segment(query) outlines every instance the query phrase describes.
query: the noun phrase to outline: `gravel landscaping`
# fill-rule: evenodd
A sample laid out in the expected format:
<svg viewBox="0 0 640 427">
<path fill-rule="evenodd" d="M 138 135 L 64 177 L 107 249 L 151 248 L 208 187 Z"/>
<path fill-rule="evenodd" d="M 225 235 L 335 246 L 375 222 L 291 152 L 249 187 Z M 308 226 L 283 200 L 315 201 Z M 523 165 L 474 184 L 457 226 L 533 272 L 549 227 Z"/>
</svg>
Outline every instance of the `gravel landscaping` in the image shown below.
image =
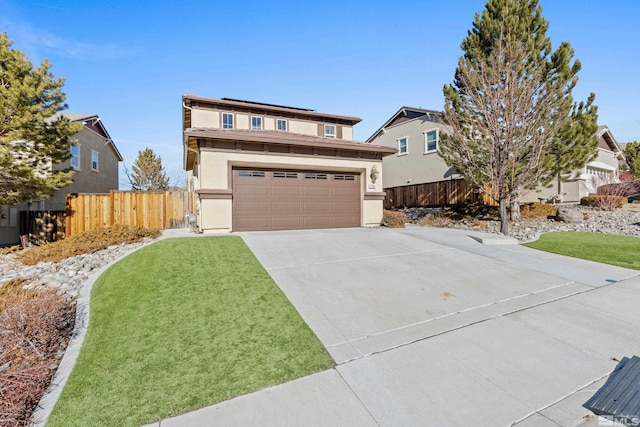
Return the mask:
<svg viewBox="0 0 640 427">
<path fill-rule="evenodd" d="M 585 219 L 579 222 L 570 223 L 551 219 L 524 219 L 519 222 L 513 222 L 509 224 L 511 233 L 515 238 L 522 242 L 534 240 L 540 233 L 555 231 L 576 231 L 623 235 L 640 237 L 640 210 L 633 207 L 608 211 L 576 205 L 570 205 L 569 208 L 581 212 Z M 499 234 L 500 222 L 494 219 L 474 218 L 460 220 L 440 221 L 440 225 L 450 228 L 463 229 Z M 410 221 L 432 226 L 428 221 L 420 220 L 427 216 L 432 215 L 436 216 L 444 210 L 440 208 L 410 208 L 402 210 Z"/>
<path fill-rule="evenodd" d="M 121 256 L 126 254 L 143 245 L 143 241 L 138 243 L 114 245 L 102 250 L 89 254 L 84 254 L 67 258 L 57 262 L 41 262 L 32 266 L 27 266 L 21 263 L 13 253 L 0 256 L 0 284 L 13 278 L 22 278 L 28 283 L 27 288 L 32 289 L 53 289 L 64 295 L 69 301 L 77 296 L 80 288 L 92 273 Z"/>
</svg>

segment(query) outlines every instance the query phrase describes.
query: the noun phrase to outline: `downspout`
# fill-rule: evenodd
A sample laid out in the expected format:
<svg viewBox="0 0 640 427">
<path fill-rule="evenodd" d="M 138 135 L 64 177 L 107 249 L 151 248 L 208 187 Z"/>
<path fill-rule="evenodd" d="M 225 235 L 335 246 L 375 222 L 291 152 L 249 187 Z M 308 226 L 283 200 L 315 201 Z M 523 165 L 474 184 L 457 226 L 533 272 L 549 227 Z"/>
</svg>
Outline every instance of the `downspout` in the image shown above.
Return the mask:
<svg viewBox="0 0 640 427">
<path fill-rule="evenodd" d="M 199 155 L 199 151 L 188 146 L 188 138 L 183 135 L 183 143 L 186 150 L 194 153 L 196 158 L 195 163 L 199 169 L 200 166 Z M 196 214 L 196 232 L 202 233 L 201 222 L 201 217 L 198 210 Z M 191 107 L 187 106 L 183 100 L 182 104 L 183 108 L 188 109 L 192 111 Z M 198 172 L 198 178 L 200 175 L 199 170 Z M 195 210 L 195 205 L 194 208 Z"/>
</svg>

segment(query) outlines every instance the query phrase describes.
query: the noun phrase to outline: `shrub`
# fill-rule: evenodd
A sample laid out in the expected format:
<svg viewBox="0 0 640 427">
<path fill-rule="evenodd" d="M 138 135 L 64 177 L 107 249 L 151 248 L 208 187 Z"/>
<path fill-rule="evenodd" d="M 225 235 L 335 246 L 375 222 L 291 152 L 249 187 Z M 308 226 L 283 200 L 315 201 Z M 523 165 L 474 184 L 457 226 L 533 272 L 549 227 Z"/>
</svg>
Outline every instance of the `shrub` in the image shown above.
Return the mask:
<svg viewBox="0 0 640 427">
<path fill-rule="evenodd" d="M 609 195 L 603 194 L 601 195 L 596 195 L 583 197 L 580 202 L 581 205 L 591 207 L 599 207 L 605 210 L 613 210 L 621 207 L 625 205 L 628 201 L 625 196 L 615 195 Z"/>
<path fill-rule="evenodd" d="M 598 195 L 598 206 L 605 210 L 613 210 L 621 207 L 627 204 L 627 197 L 619 195 Z"/>
<path fill-rule="evenodd" d="M 405 224 L 407 221 L 407 216 L 403 212 L 397 211 L 389 211 L 385 210 L 383 213 L 383 217 L 381 225 L 391 228 L 405 228 Z"/>
<path fill-rule="evenodd" d="M 590 207 L 596 207 L 600 206 L 598 201 L 599 197 L 597 196 L 584 196 L 586 197 L 582 197 L 580 201 L 580 205 Z"/>
<path fill-rule="evenodd" d="M 557 206 L 536 202 L 534 203 L 529 203 L 522 206 L 521 210 L 521 214 L 522 218 L 540 218 L 544 219 L 556 216 L 558 210 Z"/>
<path fill-rule="evenodd" d="M 72 303 L 66 302 L 63 297 L 50 290 L 44 291 L 23 290 L 24 282 L 18 278 L 3 284 L 0 289 L 0 426 L 23 426 L 27 424 L 32 413 L 48 386 L 58 364 L 58 356 L 66 347 L 73 328 L 74 312 Z"/>
<path fill-rule="evenodd" d="M 426 226 L 443 228 L 447 228 L 452 224 L 453 220 L 447 216 L 439 215 L 434 215 L 430 214 L 425 216 L 421 218 L 417 221 L 418 225 L 422 226 Z"/>
<path fill-rule="evenodd" d="M 117 225 L 118 226 L 105 227 L 83 232 L 60 241 L 26 249 L 19 254 L 19 258 L 22 263 L 26 265 L 36 265 L 38 262 L 47 261 L 57 262 L 68 257 L 95 252 L 106 248 L 110 246 L 125 243 L 133 243 L 142 241 L 145 237 L 156 238 L 161 234 L 158 230 L 151 230 L 140 227 L 132 227 Z"/>
<path fill-rule="evenodd" d="M 597 195 L 616 195 L 620 196 L 629 197 L 635 194 L 640 193 L 640 179 L 635 181 L 622 181 L 624 182 L 606 184 L 602 185 L 597 188 Z"/>
<path fill-rule="evenodd" d="M 458 204 L 450 206 L 445 212 L 451 219 L 461 220 L 470 217 L 489 219 L 499 219 L 500 215 L 498 206 L 490 206 L 470 203 L 468 204 Z"/>
</svg>

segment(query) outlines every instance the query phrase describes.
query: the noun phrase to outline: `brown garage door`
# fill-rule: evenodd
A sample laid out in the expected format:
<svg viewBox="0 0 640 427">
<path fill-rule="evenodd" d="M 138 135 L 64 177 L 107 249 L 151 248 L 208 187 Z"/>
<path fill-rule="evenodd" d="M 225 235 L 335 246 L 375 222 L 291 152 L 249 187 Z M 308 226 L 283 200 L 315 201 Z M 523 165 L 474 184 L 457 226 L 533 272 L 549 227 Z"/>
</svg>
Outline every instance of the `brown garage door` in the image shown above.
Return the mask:
<svg viewBox="0 0 640 427">
<path fill-rule="evenodd" d="M 358 174 L 302 171 L 268 170 L 246 170 L 233 169 L 233 231 L 240 231 L 356 227 L 360 227 L 360 178 Z"/>
</svg>

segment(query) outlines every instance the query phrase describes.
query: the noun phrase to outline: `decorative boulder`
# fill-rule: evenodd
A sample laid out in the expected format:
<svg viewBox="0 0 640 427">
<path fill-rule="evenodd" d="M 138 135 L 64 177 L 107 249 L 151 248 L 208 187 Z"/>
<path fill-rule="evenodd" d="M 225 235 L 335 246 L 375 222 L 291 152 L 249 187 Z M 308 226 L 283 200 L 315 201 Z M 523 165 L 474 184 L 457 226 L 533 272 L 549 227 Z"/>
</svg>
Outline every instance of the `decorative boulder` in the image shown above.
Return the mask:
<svg viewBox="0 0 640 427">
<path fill-rule="evenodd" d="M 584 216 L 580 211 L 573 209 L 565 207 L 559 207 L 555 219 L 558 221 L 570 223 L 581 222 L 584 220 Z"/>
</svg>

